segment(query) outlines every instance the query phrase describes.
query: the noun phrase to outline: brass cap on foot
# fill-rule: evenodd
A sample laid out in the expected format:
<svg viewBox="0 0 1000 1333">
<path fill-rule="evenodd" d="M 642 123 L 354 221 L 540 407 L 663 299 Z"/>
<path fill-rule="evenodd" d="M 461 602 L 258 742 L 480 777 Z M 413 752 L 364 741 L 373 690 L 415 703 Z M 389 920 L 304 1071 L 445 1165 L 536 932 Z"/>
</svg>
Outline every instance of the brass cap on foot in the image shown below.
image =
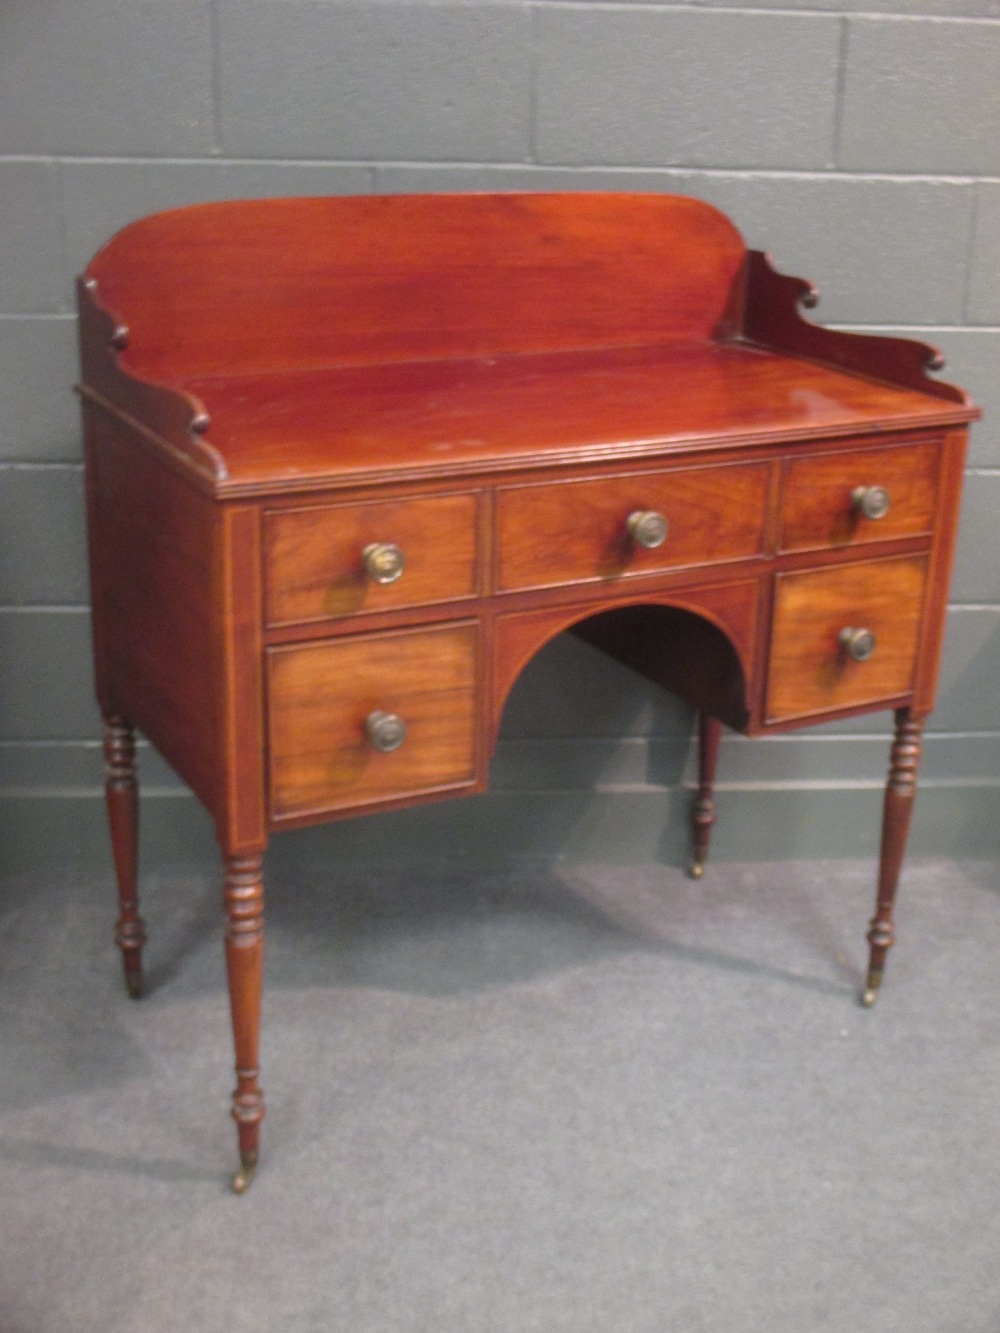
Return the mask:
<svg viewBox="0 0 1000 1333">
<path fill-rule="evenodd" d="M 879 971 L 873 971 L 868 974 L 866 988 L 861 998 L 862 1005 L 869 1008 L 873 1006 L 882 980 L 882 973 Z"/>
<path fill-rule="evenodd" d="M 232 1191 L 238 1195 L 245 1194 L 253 1180 L 257 1167 L 258 1158 L 256 1151 L 251 1153 L 241 1154 L 241 1165 L 232 1178 L 231 1185 Z"/>
</svg>

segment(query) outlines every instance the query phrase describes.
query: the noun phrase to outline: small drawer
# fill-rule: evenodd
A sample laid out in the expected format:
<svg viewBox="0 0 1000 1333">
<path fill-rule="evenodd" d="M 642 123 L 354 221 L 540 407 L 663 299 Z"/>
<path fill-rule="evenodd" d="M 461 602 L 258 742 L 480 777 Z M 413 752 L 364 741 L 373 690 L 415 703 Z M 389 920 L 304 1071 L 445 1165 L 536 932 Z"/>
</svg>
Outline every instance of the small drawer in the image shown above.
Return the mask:
<svg viewBox="0 0 1000 1333">
<path fill-rule="evenodd" d="M 931 440 L 900 446 L 816 455 L 787 462 L 784 478 L 780 550 L 791 551 L 845 547 L 896 538 L 919 536 L 931 531 L 940 455 L 939 443 Z"/>
<path fill-rule="evenodd" d="M 927 556 L 918 556 L 826 567 L 822 569 L 778 575 L 768 677 L 767 720 L 772 722 L 894 698 L 908 692 L 912 688 L 927 571 Z"/>
<path fill-rule="evenodd" d="M 270 802 L 272 817 L 280 818 L 344 809 L 472 783 L 475 777 L 477 625 L 465 622 L 445 626 L 272 647 L 267 653 Z"/>
<path fill-rule="evenodd" d="M 608 478 L 514 487 L 498 493 L 499 588 L 506 591 L 613 579 L 754 556 L 762 550 L 768 487 L 768 464 L 739 464 L 730 466 L 637 473 Z M 647 529 L 635 531 L 643 516 L 649 516 Z"/>
<path fill-rule="evenodd" d="M 270 511 L 265 518 L 265 576 L 266 620 L 273 627 L 449 601 L 471 596 L 476 590 L 476 496 L 467 493 L 442 496 Z"/>
</svg>

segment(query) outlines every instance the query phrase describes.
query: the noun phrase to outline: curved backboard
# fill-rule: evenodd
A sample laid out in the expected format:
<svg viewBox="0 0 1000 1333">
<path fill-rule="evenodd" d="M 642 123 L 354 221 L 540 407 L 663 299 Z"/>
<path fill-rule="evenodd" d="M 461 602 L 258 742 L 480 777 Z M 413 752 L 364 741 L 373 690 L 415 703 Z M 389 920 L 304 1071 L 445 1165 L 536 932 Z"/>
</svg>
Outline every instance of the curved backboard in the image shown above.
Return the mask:
<svg viewBox="0 0 1000 1333">
<path fill-rule="evenodd" d="M 97 301 L 129 330 L 122 368 L 153 378 L 337 365 L 640 344 L 675 337 L 701 340 L 735 330 L 741 323 L 745 246 L 735 227 L 713 207 L 691 198 L 667 195 L 529 193 L 281 199 L 199 205 L 145 217 L 122 230 L 96 255 L 84 275 L 98 283 Z"/>
</svg>

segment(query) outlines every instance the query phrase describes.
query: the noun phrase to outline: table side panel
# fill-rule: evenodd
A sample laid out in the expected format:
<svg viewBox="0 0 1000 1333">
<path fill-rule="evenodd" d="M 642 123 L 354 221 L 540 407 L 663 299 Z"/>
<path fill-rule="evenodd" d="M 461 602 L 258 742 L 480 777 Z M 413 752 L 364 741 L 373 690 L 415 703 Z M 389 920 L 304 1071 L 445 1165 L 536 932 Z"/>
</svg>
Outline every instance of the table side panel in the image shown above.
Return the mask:
<svg viewBox="0 0 1000 1333">
<path fill-rule="evenodd" d="M 122 715 L 146 735 L 212 812 L 219 811 L 224 761 L 220 745 L 219 702 L 222 689 L 216 608 L 218 557 L 218 506 L 190 487 L 140 445 L 128 425 L 88 405 L 84 411 L 95 577 L 93 604 L 102 706 Z"/>
<path fill-rule="evenodd" d="M 957 535 L 968 440 L 968 428 L 962 427 L 945 432 L 936 510 L 933 520 L 934 534 L 924 620 L 914 688 L 914 708 L 921 715 L 931 712 L 935 700 L 947 614 L 948 599 Z"/>
</svg>

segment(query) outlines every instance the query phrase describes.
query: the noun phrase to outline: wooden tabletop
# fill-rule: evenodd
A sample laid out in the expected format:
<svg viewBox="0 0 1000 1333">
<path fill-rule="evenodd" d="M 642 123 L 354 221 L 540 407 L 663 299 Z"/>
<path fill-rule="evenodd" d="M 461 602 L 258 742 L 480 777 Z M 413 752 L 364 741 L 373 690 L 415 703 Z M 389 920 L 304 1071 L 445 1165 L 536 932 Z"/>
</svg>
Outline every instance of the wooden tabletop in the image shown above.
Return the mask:
<svg viewBox="0 0 1000 1333">
<path fill-rule="evenodd" d="M 942 422 L 954 405 L 746 343 L 672 340 L 650 345 L 478 358 L 412 361 L 331 368 L 187 378 L 177 384 L 203 401 L 212 423 L 204 439 L 225 459 L 229 488 L 282 488 L 321 481 L 349 485 L 363 479 L 513 468 L 525 464 L 650 455 L 699 444 L 763 443 Z"/>
</svg>

